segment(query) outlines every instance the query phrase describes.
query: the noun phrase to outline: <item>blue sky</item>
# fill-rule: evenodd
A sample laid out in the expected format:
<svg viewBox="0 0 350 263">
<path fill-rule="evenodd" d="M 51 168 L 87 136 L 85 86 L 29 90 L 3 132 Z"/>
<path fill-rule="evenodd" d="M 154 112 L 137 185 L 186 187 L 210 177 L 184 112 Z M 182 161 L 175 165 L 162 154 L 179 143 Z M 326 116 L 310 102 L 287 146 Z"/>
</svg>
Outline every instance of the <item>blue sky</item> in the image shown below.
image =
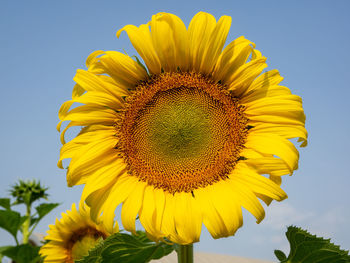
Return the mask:
<svg viewBox="0 0 350 263">
<path fill-rule="evenodd" d="M 348 82 L 350 54 L 348 50 L 350 42 L 349 18 L 350 2 L 346 0 L 330 1 L 202 1 L 98 1 L 27 1 L 5 0 L 0 2 L 0 49 L 1 53 L 0 74 L 1 101 L 0 106 L 0 154 L 1 176 L 0 196 L 5 197 L 10 185 L 20 178 L 27 179 L 37 178 L 50 188 L 50 201 L 63 203 L 39 225 L 37 230 L 43 234 L 60 213 L 70 208 L 72 202 L 78 202 L 82 187 L 67 188 L 65 178 L 65 172 L 56 167 L 60 148 L 59 135 L 55 128 L 58 121 L 57 113 L 61 104 L 70 98 L 76 69 L 85 67 L 85 60 L 90 53 L 98 49 L 124 51 L 131 55 L 136 54 L 124 33 L 119 40 L 115 35 L 116 31 L 127 24 L 139 25 L 148 21 L 153 14 L 162 11 L 174 13 L 183 19 L 186 25 L 197 11 L 208 11 L 218 18 L 223 15 L 232 16 L 232 27 L 227 41 L 231 41 L 242 35 L 257 44 L 257 48 L 268 58 L 269 69 L 277 68 L 285 78 L 283 84 L 302 97 L 307 118 L 307 128 L 309 132 L 309 146 L 301 150 L 299 170 L 291 177 L 285 178 L 283 187 L 290 197 L 281 203 L 274 203 L 266 209 L 266 219 L 258 225 L 250 214 L 244 212 L 244 225 L 234 237 L 213 240 L 205 230 L 200 243 L 195 245 L 195 250 L 274 260 L 273 250 L 277 248 L 289 251 L 284 234 L 287 225 L 293 224 L 304 227 L 315 233 L 328 237 L 345 249 L 350 249 L 350 230 L 349 225 L 350 211 L 348 190 L 350 183 L 348 167 L 350 142 L 349 105 L 350 90 Z M 0 246 L 13 242 L 7 233 L 0 229 Z"/>
</svg>

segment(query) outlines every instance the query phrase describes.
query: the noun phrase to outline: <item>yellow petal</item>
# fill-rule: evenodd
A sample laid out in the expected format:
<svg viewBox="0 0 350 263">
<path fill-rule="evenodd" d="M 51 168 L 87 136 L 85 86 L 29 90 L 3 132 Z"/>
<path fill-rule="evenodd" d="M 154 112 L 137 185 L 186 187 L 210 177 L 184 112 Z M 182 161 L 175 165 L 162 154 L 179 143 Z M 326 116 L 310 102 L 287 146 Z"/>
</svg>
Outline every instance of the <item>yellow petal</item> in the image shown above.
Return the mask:
<svg viewBox="0 0 350 263">
<path fill-rule="evenodd" d="M 64 116 L 59 124 L 58 129 L 60 126 L 61 122 L 69 120 L 74 121 L 76 126 L 85 126 L 93 124 L 114 125 L 116 117 L 116 114 L 114 110 L 108 109 L 104 107 L 100 106 L 83 105 L 73 109 Z"/>
<path fill-rule="evenodd" d="M 68 166 L 67 177 L 67 185 L 70 187 L 74 185 L 86 184 L 88 179 L 90 175 L 94 173 L 99 169 L 104 166 L 106 166 L 118 159 L 118 155 L 112 151 L 105 154 L 107 155 L 105 158 L 101 155 L 97 157 L 96 156 L 95 162 L 90 162 L 89 166 L 84 165 L 80 165 L 74 172 L 70 172 L 70 171 Z"/>
<path fill-rule="evenodd" d="M 104 204 L 110 195 L 111 189 L 116 180 L 115 180 L 104 187 L 95 191 L 89 195 L 86 199 L 86 204 L 90 207 L 90 211 L 91 219 L 95 222 L 101 222 L 100 217 L 102 213 Z"/>
<path fill-rule="evenodd" d="M 188 38 L 188 34 L 185 26 L 181 19 L 176 16 L 172 14 L 164 13 L 158 13 L 160 14 L 153 15 L 150 23 L 151 29 L 152 40 L 160 61 L 162 68 L 167 72 L 175 72 L 178 67 L 185 72 L 188 68 L 189 58 Z"/>
<path fill-rule="evenodd" d="M 256 123 L 254 127 L 254 128 L 251 129 L 251 132 L 267 133 L 276 134 L 284 138 L 290 139 L 295 138 L 299 138 L 298 142 L 302 142 L 301 147 L 303 147 L 307 146 L 307 139 L 308 135 L 307 131 L 304 126 L 303 122 L 301 122 L 300 125 L 286 125 L 270 123 Z M 251 124 L 253 124 L 252 121 Z"/>
<path fill-rule="evenodd" d="M 62 245 L 61 244 L 54 241 L 50 241 L 50 242 L 41 247 L 39 253 L 44 256 L 45 256 L 45 262 L 50 262 L 63 263 L 67 262 L 67 255 L 66 251 Z"/>
<path fill-rule="evenodd" d="M 233 193 L 233 197 L 237 198 L 239 203 L 247 210 L 257 219 L 257 223 L 259 223 L 263 220 L 265 216 L 265 212 L 264 209 L 259 201 L 255 195 L 252 191 L 246 189 L 245 185 L 239 182 L 240 181 L 236 181 L 229 179 L 231 180 L 225 180 L 232 189 Z"/>
<path fill-rule="evenodd" d="M 75 167 L 90 161 L 94 159 L 98 156 L 100 155 L 104 155 L 106 151 L 108 151 L 114 149 L 117 141 L 115 137 L 109 136 L 111 137 L 107 137 L 95 138 L 95 141 L 91 142 L 86 145 L 81 145 L 80 150 L 80 154 L 73 159 L 70 164 L 70 168 L 71 172 L 73 172 L 75 168 Z"/>
<path fill-rule="evenodd" d="M 262 194 L 272 198 L 278 201 L 284 200 L 287 196 L 285 192 L 273 181 L 259 174 L 255 170 L 251 169 L 244 164 L 240 163 L 237 168 L 234 168 L 238 170 L 229 177 L 235 182 L 237 181 L 244 185 L 245 185 L 245 190 L 249 190 L 253 192 L 258 194 Z"/>
<path fill-rule="evenodd" d="M 177 193 L 174 195 L 175 201 L 175 211 L 174 217 L 175 221 L 175 225 L 178 236 L 182 239 L 182 244 L 190 244 L 199 241 L 202 225 L 202 214 L 194 198 L 191 193 Z"/>
<path fill-rule="evenodd" d="M 101 220 L 109 231 L 113 230 L 114 223 L 115 213 L 116 208 L 129 197 L 136 186 L 138 182 L 137 177 L 131 176 L 125 173 L 126 174 L 121 175 L 116 182 L 112 187 L 110 194 L 106 200 L 103 205 L 103 213 L 101 217 Z"/>
<path fill-rule="evenodd" d="M 274 157 L 262 157 L 258 158 L 249 158 L 246 160 L 244 160 L 244 163 L 253 168 L 259 173 L 262 174 L 269 174 L 275 176 L 280 176 L 290 174 L 290 170 L 286 163 L 282 160 Z"/>
<path fill-rule="evenodd" d="M 266 97 L 273 96 L 270 90 L 272 86 L 275 90 L 277 86 L 278 88 L 278 84 L 284 79 L 280 75 L 278 71 L 279 70 L 272 70 L 267 72 L 266 72 L 257 77 L 245 91 L 241 98 L 243 101 L 247 100 L 247 102 L 252 100 L 257 96 Z M 280 93 L 282 93 L 278 95 L 285 95 L 286 90 L 288 95 L 289 93 L 290 95 L 290 90 L 284 87 L 281 87 Z M 276 92 L 274 89 L 272 93 Z"/>
<path fill-rule="evenodd" d="M 166 237 L 171 240 L 173 240 L 176 235 L 175 224 L 174 216 L 175 210 L 175 200 L 173 195 L 167 192 L 164 192 L 165 202 L 163 215 L 161 229 L 162 233 L 166 234 Z"/>
<path fill-rule="evenodd" d="M 262 194 L 256 194 L 257 197 L 261 199 L 261 200 L 265 202 L 266 205 L 270 205 L 273 200 L 272 198 Z M 276 184 L 280 186 L 282 182 L 282 180 L 281 176 L 278 176 L 270 175 L 269 178 L 271 180 L 276 183 Z"/>
<path fill-rule="evenodd" d="M 251 115 L 249 116 L 249 120 L 248 124 L 254 126 L 263 123 L 268 123 L 280 125 L 303 125 L 304 121 L 304 118 L 298 119 L 291 118 L 288 116 L 283 116 L 283 113 L 278 115 L 280 115 L 281 116 L 276 115 L 279 113 L 275 112 L 269 114 Z"/>
<path fill-rule="evenodd" d="M 81 86 L 77 84 L 73 87 L 72 94 L 72 98 L 78 97 L 82 95 L 86 90 L 81 87 Z"/>
<path fill-rule="evenodd" d="M 113 78 L 107 75 L 98 75 L 97 77 L 106 84 L 107 84 L 117 90 L 119 97 L 130 96 L 130 91 L 133 90 L 134 90 L 135 86 L 134 84 L 132 85 L 120 79 Z M 105 73 L 106 72 L 102 73 L 105 74 Z"/>
<path fill-rule="evenodd" d="M 132 86 L 145 79 L 149 76 L 148 75 L 144 68 L 140 65 L 134 60 L 130 57 L 122 53 L 115 51 L 106 51 L 104 55 L 100 57 L 98 61 L 104 66 L 105 72 L 115 79 L 123 81 L 128 83 Z"/>
<path fill-rule="evenodd" d="M 117 98 L 122 96 L 125 92 L 124 90 L 120 91 L 121 87 L 114 85 L 109 82 L 103 81 L 103 79 L 91 72 L 82 70 L 77 70 L 77 72 L 74 78 L 73 79 L 77 84 L 87 91 L 92 91 L 109 93 L 110 94 Z"/>
<path fill-rule="evenodd" d="M 222 237 L 234 235 L 238 228 L 242 226 L 243 220 L 241 208 L 239 200 L 235 194 L 229 186 L 229 185 L 226 181 L 221 181 L 214 184 L 208 189 L 208 194 L 213 203 L 216 210 L 225 225 L 226 231 L 225 233 L 221 233 Z"/>
<path fill-rule="evenodd" d="M 299 154 L 293 143 L 284 138 L 277 135 L 269 134 L 261 134 L 258 133 L 254 134 L 250 134 L 247 139 L 245 146 L 252 149 L 264 154 L 265 153 L 274 155 L 280 157 L 284 161 L 285 161 L 289 168 L 291 174 L 296 168 L 297 170 L 298 164 Z"/>
<path fill-rule="evenodd" d="M 156 229 L 156 210 L 155 201 L 156 203 L 154 191 L 155 190 L 153 186 L 147 186 L 144 192 L 144 196 L 143 200 L 142 207 L 139 213 L 141 223 L 147 232 L 157 239 L 162 237 L 162 235 L 160 231 L 160 229 Z"/>
<path fill-rule="evenodd" d="M 121 217 L 122 223 L 125 229 L 126 230 L 136 234 L 135 223 L 135 221 L 141 207 L 143 200 L 144 193 L 146 185 L 146 183 L 139 181 L 136 185 L 133 191 L 125 201 L 122 206 L 121 215 Z"/>
<path fill-rule="evenodd" d="M 200 68 L 201 72 L 207 73 L 207 74 L 211 73 L 216 63 L 223 48 L 231 25 L 231 17 L 227 16 L 222 16 L 219 20 L 214 29 L 208 41 L 208 45 L 204 46 L 203 55 Z"/>
<path fill-rule="evenodd" d="M 229 233 L 222 218 L 221 217 L 220 213 L 216 210 L 214 202 L 211 198 L 211 195 L 209 195 L 209 190 L 207 189 L 211 187 L 211 186 L 204 188 L 195 189 L 194 194 L 197 202 L 200 206 L 201 211 L 202 209 L 203 218 L 203 222 L 206 227 L 212 236 L 214 238 L 218 238 L 229 235 Z"/>
<path fill-rule="evenodd" d="M 73 122 L 69 122 L 68 124 L 61 133 L 60 138 L 61 143 L 63 144 L 67 143 L 65 141 L 65 134 L 67 130 L 71 127 L 75 126 L 79 126 L 79 123 Z M 64 121 L 60 121 L 57 126 L 56 128 L 60 133 L 61 126 L 63 122 Z"/>
<path fill-rule="evenodd" d="M 163 215 L 164 213 L 166 199 L 165 196 L 165 192 L 161 189 L 154 189 L 153 193 L 154 193 L 155 204 L 156 208 L 155 224 L 155 228 L 161 232 L 162 230 Z"/>
<path fill-rule="evenodd" d="M 117 37 L 119 37 L 122 31 L 126 31 L 130 40 L 132 44 L 136 50 L 140 55 L 147 66 L 148 69 L 151 74 L 159 74 L 161 71 L 161 66 L 160 61 L 157 54 L 152 42 L 152 38 L 149 30 L 149 26 L 144 24 L 139 27 L 132 25 L 128 25 L 124 27 L 117 32 Z"/>
<path fill-rule="evenodd" d="M 62 107 L 60 107 L 58 115 L 60 120 L 64 119 L 64 118 L 67 114 L 72 105 L 73 105 L 74 101 L 70 100 L 72 101 L 67 101 L 60 106 Z"/>
<path fill-rule="evenodd" d="M 105 52 L 101 50 L 97 50 L 90 54 L 86 61 L 86 65 L 89 69 L 90 66 L 98 61 L 98 58 L 97 57 L 105 53 Z"/>
<path fill-rule="evenodd" d="M 81 177 L 89 176 L 89 173 L 113 161 L 118 159 L 118 154 L 114 148 L 116 143 L 115 138 L 108 138 L 108 137 L 80 147 L 80 149 L 78 153 L 72 157 L 67 173 L 67 180 L 70 186 L 79 183 L 77 182 L 83 178 Z"/>
<path fill-rule="evenodd" d="M 243 104 L 251 103 L 260 99 L 267 97 L 286 96 L 291 95 L 290 91 L 287 87 L 275 85 L 274 86 L 270 86 L 262 87 L 261 89 L 257 89 L 249 92 L 249 94 L 246 90 L 247 95 L 242 95 L 240 101 Z"/>
<path fill-rule="evenodd" d="M 282 116 L 297 120 L 301 122 L 305 122 L 305 115 L 302 106 L 302 102 L 300 97 L 295 95 L 285 95 L 283 96 L 267 97 L 248 103 L 242 105 L 246 106 L 245 113 L 248 117 L 252 116 L 271 115 Z"/>
<path fill-rule="evenodd" d="M 233 94 L 237 97 L 241 97 L 241 96 L 251 84 L 256 77 L 260 75 L 263 69 L 267 67 L 266 62 L 265 64 L 266 59 L 265 57 L 261 57 L 253 60 L 245 64 L 238 68 L 235 72 L 226 82 L 228 85 L 228 89 L 233 92 Z"/>
<path fill-rule="evenodd" d="M 248 59 L 251 54 L 255 44 L 241 36 L 229 44 L 223 51 L 219 57 L 213 73 L 213 78 L 217 81 L 221 81 L 222 83 L 226 83 L 239 67 L 243 65 Z"/>
<path fill-rule="evenodd" d="M 200 72 L 202 60 L 204 59 L 204 52 L 209 43 L 210 37 L 216 25 L 216 19 L 210 14 L 202 12 L 198 12 L 193 18 L 190 23 L 188 30 L 190 50 L 190 54 L 191 62 L 192 67 L 195 71 Z"/>
<path fill-rule="evenodd" d="M 80 145 L 79 144 L 71 143 L 70 142 L 68 143 L 63 145 L 60 152 L 60 158 L 57 165 L 58 165 L 59 168 L 63 169 L 62 160 L 69 158 L 71 158 L 79 151 L 80 147 Z"/>
<path fill-rule="evenodd" d="M 95 191 L 101 189 L 107 185 L 111 184 L 113 182 L 118 179 L 119 175 L 120 176 L 124 173 L 126 169 L 126 165 L 122 159 L 117 159 L 105 165 L 93 173 L 90 174 L 82 193 L 81 200 L 84 200 L 91 194 Z"/>
<path fill-rule="evenodd" d="M 95 105 L 100 106 L 104 106 L 114 110 L 118 110 L 123 108 L 124 106 L 124 101 L 119 97 L 115 97 L 107 93 L 90 91 L 86 93 L 79 97 L 74 98 L 73 100 L 67 102 L 73 102 L 85 104 Z M 59 117 L 61 117 L 60 114 Z"/>
</svg>

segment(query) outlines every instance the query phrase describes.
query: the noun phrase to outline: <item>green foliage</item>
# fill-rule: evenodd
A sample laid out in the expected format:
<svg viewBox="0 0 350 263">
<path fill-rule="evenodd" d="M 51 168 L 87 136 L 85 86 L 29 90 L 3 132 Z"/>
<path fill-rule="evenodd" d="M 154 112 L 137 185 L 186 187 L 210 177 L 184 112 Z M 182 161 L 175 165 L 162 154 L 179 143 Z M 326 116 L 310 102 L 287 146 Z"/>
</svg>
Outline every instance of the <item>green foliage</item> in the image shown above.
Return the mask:
<svg viewBox="0 0 350 263">
<path fill-rule="evenodd" d="M 9 210 L 11 209 L 10 200 L 9 198 L 0 198 L 0 206 L 4 208 Z"/>
<path fill-rule="evenodd" d="M 20 213 L 10 210 L 0 210 L 0 227 L 9 232 L 15 239 L 17 242 L 17 233 L 24 221 L 25 221 L 26 217 L 21 217 Z"/>
<path fill-rule="evenodd" d="M 275 250 L 275 254 L 278 259 L 283 263 L 350 263 L 350 257 L 347 251 L 341 250 L 339 246 L 337 246 L 330 242 L 330 239 L 324 239 L 311 234 L 304 230 L 300 228 L 293 226 L 289 226 L 286 234 L 287 238 L 290 244 L 290 253 L 287 259 L 285 255 L 282 251 Z"/>
<path fill-rule="evenodd" d="M 83 259 L 75 262 L 82 263 L 112 263 L 116 262 L 135 263 L 145 263 L 150 261 L 153 259 L 158 259 L 170 253 L 174 250 L 174 246 L 162 242 L 156 243 L 149 240 L 144 232 L 138 231 L 136 235 L 130 235 L 122 233 L 117 233 L 109 237 L 94 248 L 95 249 L 90 250 L 89 255 Z"/>
<path fill-rule="evenodd" d="M 3 256 L 7 256 L 17 263 L 32 263 L 43 262 L 38 253 L 40 248 L 29 244 L 29 237 L 41 219 L 60 204 L 54 203 L 43 203 L 37 206 L 35 215 L 31 214 L 33 202 L 43 199 L 47 199 L 48 194 L 46 192 L 47 188 L 42 187 L 40 183 L 34 180 L 32 181 L 26 181 L 18 180 L 20 181 L 11 188 L 10 193 L 15 200 L 12 204 L 10 198 L 0 198 L 0 206 L 6 209 L 0 209 L 0 228 L 2 228 L 8 232 L 15 238 L 16 246 L 8 246 L 0 247 L 0 263 Z M 19 205 L 20 203 L 26 206 L 26 214 L 22 215 L 18 212 L 11 209 L 11 205 Z M 22 232 L 22 244 L 19 244 L 17 236 L 19 230 Z"/>
<path fill-rule="evenodd" d="M 275 256 L 279 259 L 277 260 L 283 261 L 287 259 L 286 255 L 280 250 L 275 250 L 274 252 Z"/>
<path fill-rule="evenodd" d="M 35 247 L 29 244 L 21 244 L 23 245 L 16 246 L 12 246 L 2 247 L 5 249 L 0 250 L 1 254 L 10 258 L 16 262 L 17 263 L 35 263 L 42 262 L 42 261 L 38 253 L 40 248 L 41 247 Z"/>
<path fill-rule="evenodd" d="M 12 246 L 3 246 L 1 247 L 0 248 L 0 262 L 2 262 L 3 255 L 3 251 L 5 251 Z"/>
<path fill-rule="evenodd" d="M 43 203 L 36 207 L 36 209 L 40 219 L 42 218 L 50 212 L 60 204 L 58 203 Z"/>
<path fill-rule="evenodd" d="M 31 181 L 27 181 L 19 180 L 19 182 L 13 186 L 11 190 L 10 191 L 11 195 L 15 198 L 15 203 L 14 201 L 13 205 L 21 204 L 25 204 L 29 206 L 34 202 L 42 198 L 47 200 L 47 196 L 48 196 L 46 192 L 49 188 L 43 188 L 40 183 L 35 180 Z"/>
<path fill-rule="evenodd" d="M 45 203 L 41 204 L 35 208 L 37 212 L 37 217 L 32 217 L 31 224 L 37 223 L 45 216 L 49 213 L 55 208 L 59 205 L 61 205 L 58 203 Z"/>
</svg>

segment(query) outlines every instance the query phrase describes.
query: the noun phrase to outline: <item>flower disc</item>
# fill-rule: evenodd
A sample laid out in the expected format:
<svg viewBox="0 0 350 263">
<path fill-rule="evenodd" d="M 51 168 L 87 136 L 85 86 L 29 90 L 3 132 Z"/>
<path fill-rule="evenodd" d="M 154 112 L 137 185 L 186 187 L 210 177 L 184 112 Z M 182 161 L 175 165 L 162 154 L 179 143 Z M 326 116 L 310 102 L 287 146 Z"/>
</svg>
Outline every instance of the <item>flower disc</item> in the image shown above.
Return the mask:
<svg viewBox="0 0 350 263">
<path fill-rule="evenodd" d="M 137 91 L 130 99 L 129 104 L 123 117 L 120 133 L 121 140 L 119 146 L 129 166 L 130 174 L 134 175 L 149 184 L 172 193 L 184 191 L 188 192 L 226 178 L 228 173 L 239 158 L 239 152 L 242 148 L 245 140 L 247 130 L 246 126 L 247 120 L 243 112 L 244 108 L 238 104 L 237 100 L 223 87 L 198 74 L 190 73 L 173 73 L 171 74 L 163 74 L 139 85 Z"/>
</svg>

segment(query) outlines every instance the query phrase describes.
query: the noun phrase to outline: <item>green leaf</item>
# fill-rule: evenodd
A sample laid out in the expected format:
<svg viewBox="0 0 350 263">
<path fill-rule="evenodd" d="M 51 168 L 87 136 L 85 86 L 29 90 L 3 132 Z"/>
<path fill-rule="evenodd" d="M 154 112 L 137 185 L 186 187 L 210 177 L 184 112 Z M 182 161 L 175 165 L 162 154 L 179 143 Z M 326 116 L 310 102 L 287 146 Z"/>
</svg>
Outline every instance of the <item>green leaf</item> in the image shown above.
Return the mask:
<svg viewBox="0 0 350 263">
<path fill-rule="evenodd" d="M 43 203 L 36 207 L 36 209 L 38 216 L 39 217 L 35 218 L 35 221 L 38 222 L 46 215 L 51 212 L 51 211 L 59 205 L 61 204 L 57 203 Z"/>
<path fill-rule="evenodd" d="M 32 217 L 30 222 L 30 226 L 31 226 L 38 222 L 38 218 L 36 217 Z"/>
<path fill-rule="evenodd" d="M 286 235 L 288 240 L 290 244 L 290 255 L 286 259 L 284 253 L 280 251 L 281 253 L 275 251 L 276 257 L 283 263 L 350 263 L 350 257 L 347 251 L 341 250 L 339 246 L 337 246 L 330 242 L 330 239 L 324 239 L 311 234 L 304 230 L 300 228 L 293 226 L 289 226 Z"/>
<path fill-rule="evenodd" d="M 88 256 L 81 260 L 76 262 L 83 263 L 112 263 L 116 262 L 131 263 L 145 263 L 150 261 L 153 259 L 159 259 L 164 256 L 172 252 L 174 249 L 173 245 L 169 245 L 162 242 L 156 243 L 149 240 L 144 232 L 138 231 L 136 235 L 131 235 L 122 233 L 118 233 L 111 236 L 102 242 L 96 247 L 90 251 Z"/>
<path fill-rule="evenodd" d="M 29 244 L 21 244 L 23 245 L 15 246 L 11 246 L 6 249 L 2 252 L 3 255 L 8 257 L 10 258 L 17 263 L 33 263 L 40 262 L 40 258 L 39 251 L 40 247 L 35 247 Z"/>
<path fill-rule="evenodd" d="M 274 252 L 275 256 L 279 259 L 278 260 L 282 261 L 287 259 L 286 255 L 280 250 L 274 250 Z"/>
<path fill-rule="evenodd" d="M 0 206 L 4 207 L 5 209 L 9 210 L 11 209 L 10 200 L 11 199 L 5 198 L 0 198 Z"/>
<path fill-rule="evenodd" d="M 23 222 L 23 219 L 19 213 L 15 211 L 9 210 L 0 210 L 0 227 L 12 234 L 17 241 L 17 233 Z"/>
<path fill-rule="evenodd" d="M 3 246 L 1 247 L 0 248 L 0 262 L 2 262 L 3 255 L 3 251 L 4 251 L 11 247 L 12 246 Z"/>
<path fill-rule="evenodd" d="M 13 246 L 4 246 L 0 247 L 0 254 L 4 253 L 2 252 L 4 251 L 12 247 Z"/>
</svg>

